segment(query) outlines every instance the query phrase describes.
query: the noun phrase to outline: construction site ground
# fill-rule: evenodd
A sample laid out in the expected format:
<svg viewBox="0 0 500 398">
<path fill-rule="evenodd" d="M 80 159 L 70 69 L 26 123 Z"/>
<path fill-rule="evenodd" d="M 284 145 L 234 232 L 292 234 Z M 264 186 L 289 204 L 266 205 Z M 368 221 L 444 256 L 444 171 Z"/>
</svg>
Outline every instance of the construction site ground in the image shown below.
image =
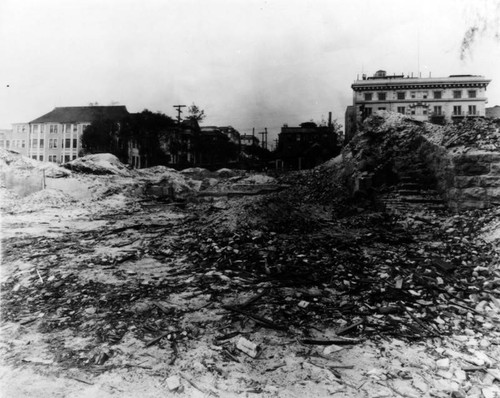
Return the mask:
<svg viewBox="0 0 500 398">
<path fill-rule="evenodd" d="M 317 170 L 279 180 L 280 191 L 248 195 L 240 193 L 197 196 L 180 201 L 124 194 L 118 177 L 91 176 L 109 192 L 98 200 L 70 200 L 56 191 L 44 190 L 19 200 L 2 187 L 1 343 L 0 395 L 6 397 L 468 397 L 500 397 L 500 280 L 499 259 L 500 223 L 498 209 L 456 214 L 419 205 L 391 214 L 371 203 L 340 203 L 325 171 Z M 270 183 L 263 175 L 260 183 Z"/>
</svg>

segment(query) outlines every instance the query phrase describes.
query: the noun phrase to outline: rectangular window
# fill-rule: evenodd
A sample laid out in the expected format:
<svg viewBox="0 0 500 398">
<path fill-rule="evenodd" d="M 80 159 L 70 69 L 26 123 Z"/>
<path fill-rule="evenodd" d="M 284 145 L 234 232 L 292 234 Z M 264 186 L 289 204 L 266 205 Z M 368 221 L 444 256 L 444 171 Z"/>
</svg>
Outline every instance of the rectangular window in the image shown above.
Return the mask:
<svg viewBox="0 0 500 398">
<path fill-rule="evenodd" d="M 422 92 L 422 97 L 423 99 L 427 99 L 428 95 L 428 92 L 426 91 L 424 92 Z"/>
<path fill-rule="evenodd" d="M 476 115 L 477 112 L 476 105 L 469 105 L 468 108 L 468 114 L 471 115 Z"/>
<path fill-rule="evenodd" d="M 405 114 L 405 107 L 397 107 L 397 112 L 401 114 Z"/>
<path fill-rule="evenodd" d="M 70 155 L 65 155 L 64 158 L 64 162 L 69 162 L 71 159 Z"/>
<path fill-rule="evenodd" d="M 4 140 L 0 140 L 0 148 L 4 148 L 5 144 Z"/>
<path fill-rule="evenodd" d="M 66 138 L 65 141 L 65 148 L 70 148 L 71 144 L 71 140 L 70 138 Z"/>
<path fill-rule="evenodd" d="M 378 100 L 384 101 L 385 99 L 386 101 L 386 93 L 384 92 L 379 92 L 378 94 L 377 92 Z"/>
<path fill-rule="evenodd" d="M 427 109 L 423 109 L 423 115 L 427 115 L 428 111 Z"/>
<path fill-rule="evenodd" d="M 49 132 L 52 133 L 57 133 L 57 129 L 58 131 L 57 127 L 59 126 L 55 125 L 50 125 Z"/>
<path fill-rule="evenodd" d="M 39 146 L 40 148 L 44 148 L 44 139 L 40 139 Z"/>
<path fill-rule="evenodd" d="M 40 155 L 39 158 L 40 161 L 43 161 L 44 159 L 43 155 Z"/>
<path fill-rule="evenodd" d="M 380 111 L 384 111 L 387 109 L 384 107 L 379 107 L 378 110 Z"/>
<path fill-rule="evenodd" d="M 469 90 L 468 93 L 468 97 L 471 98 L 476 98 L 476 90 Z"/>
<path fill-rule="evenodd" d="M 412 109 L 411 112 L 412 115 L 415 115 L 416 113 L 415 109 Z"/>
<path fill-rule="evenodd" d="M 78 128 L 76 127 L 78 127 L 75 123 L 73 126 L 73 132 L 77 132 Z"/>
<path fill-rule="evenodd" d="M 410 94 L 412 99 L 415 99 L 416 97 L 416 92 L 411 92 L 411 94 Z"/>
<path fill-rule="evenodd" d="M 453 115 L 458 116 L 460 116 L 462 113 L 461 106 L 453 106 Z"/>
<path fill-rule="evenodd" d="M 22 140 L 21 143 L 21 147 L 24 148 L 25 148 L 25 143 L 26 145 L 25 140 Z"/>
<path fill-rule="evenodd" d="M 364 100 L 367 101 L 371 101 L 373 97 L 373 94 L 371 93 L 364 93 Z"/>
<path fill-rule="evenodd" d="M 440 106 L 434 106 L 434 111 L 432 112 L 436 115 L 442 115 L 442 107 Z"/>
<path fill-rule="evenodd" d="M 49 139 L 49 148 L 57 148 L 57 142 L 58 140 L 54 138 L 53 139 Z"/>
<path fill-rule="evenodd" d="M 35 159 L 36 161 L 37 157 L 36 155 L 32 155 L 32 159 Z"/>
<path fill-rule="evenodd" d="M 440 91 L 434 91 L 433 93 L 434 99 L 441 99 L 442 97 L 442 92 Z"/>
<path fill-rule="evenodd" d="M 6 148 L 9 148 L 10 146 L 10 141 L 8 140 L 5 141 L 6 145 Z"/>
<path fill-rule="evenodd" d="M 39 125 L 35 124 L 34 126 L 33 124 L 33 133 L 38 133 L 39 129 Z"/>
<path fill-rule="evenodd" d="M 65 127 L 65 131 L 69 133 L 71 130 L 71 124 L 66 124 Z"/>
<path fill-rule="evenodd" d="M 462 98 L 462 91 L 460 90 L 454 90 L 453 93 L 453 98 L 457 99 Z"/>
<path fill-rule="evenodd" d="M 397 99 L 400 100 L 404 100 L 406 97 L 406 92 L 398 92 L 397 95 Z"/>
<path fill-rule="evenodd" d="M 32 148 L 37 148 L 38 146 L 38 139 L 33 139 L 31 145 Z"/>
<path fill-rule="evenodd" d="M 77 147 L 77 139 L 73 139 L 73 148 L 76 149 Z M 300 141 L 300 136 L 299 139 Z"/>
<path fill-rule="evenodd" d="M 364 109 L 363 113 L 363 117 L 365 118 L 370 116 L 371 114 L 372 116 L 372 108 L 368 107 Z"/>
</svg>

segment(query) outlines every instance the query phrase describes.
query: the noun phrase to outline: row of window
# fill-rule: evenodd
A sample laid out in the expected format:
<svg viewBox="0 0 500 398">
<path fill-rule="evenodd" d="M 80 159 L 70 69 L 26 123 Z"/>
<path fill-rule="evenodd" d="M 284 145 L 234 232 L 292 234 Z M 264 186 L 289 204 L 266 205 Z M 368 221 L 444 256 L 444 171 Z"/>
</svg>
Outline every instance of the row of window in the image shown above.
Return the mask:
<svg viewBox="0 0 500 398">
<path fill-rule="evenodd" d="M 409 99 L 428 99 L 430 94 L 426 91 L 413 91 L 409 93 Z M 407 99 L 407 92 L 396 92 L 396 100 L 403 100 Z M 377 100 L 382 101 L 387 100 L 387 92 L 377 92 Z M 453 98 L 458 99 L 462 98 L 463 90 L 453 90 Z M 467 90 L 467 94 L 468 98 L 477 98 L 477 90 Z M 375 93 L 366 92 L 368 93 L 364 93 L 364 101 L 372 101 L 374 97 L 373 94 Z M 434 99 L 442 99 L 442 91 L 433 91 L 432 94 Z"/>
<path fill-rule="evenodd" d="M 58 138 L 52 138 L 48 140 L 48 148 L 51 149 L 58 148 L 58 146 L 64 144 L 61 148 L 71 148 L 69 147 L 77 148 L 78 140 L 76 139 L 72 139 L 68 138 L 59 140 Z M 33 139 L 31 142 L 31 148 L 44 148 L 45 140 L 43 139 L 37 140 L 39 139 Z"/>
<path fill-rule="evenodd" d="M 39 132 L 44 133 L 46 130 L 46 126 L 48 126 L 48 132 L 51 133 L 58 133 L 64 131 L 69 132 L 74 131 L 72 132 L 77 132 L 78 130 L 78 125 L 76 124 L 63 124 L 65 125 L 51 124 L 47 125 L 43 124 L 34 124 L 33 127 L 33 133 L 37 133 Z M 82 126 L 82 131 L 87 126 L 89 125 L 87 124 L 83 125 Z M 18 126 L 18 131 L 19 133 L 19 128 L 22 126 Z M 24 126 L 23 128 L 22 132 L 23 130 L 24 132 Z"/>
<path fill-rule="evenodd" d="M 0 140 L 0 148 L 25 148 L 26 143 L 25 140 Z"/>
<path fill-rule="evenodd" d="M 453 111 L 452 116 L 464 116 L 466 115 L 462 110 L 462 106 L 458 105 L 453 106 Z M 476 105 L 469 105 L 467 115 L 469 116 L 473 116 L 478 115 L 477 109 Z M 442 106 L 433 106 L 433 114 L 437 116 L 443 115 Z M 401 114 L 407 114 L 407 107 L 403 106 L 397 106 L 397 112 Z M 372 115 L 373 108 L 364 108 L 364 117 Z M 409 114 L 416 115 L 416 111 L 415 108 L 410 108 Z M 422 112 L 423 116 L 428 114 L 428 109 L 424 108 L 423 107 Z M 381 111 L 387 109 L 384 107 L 380 107 L 377 109 Z"/>
<path fill-rule="evenodd" d="M 51 149 L 57 148 L 63 144 L 62 148 L 77 148 L 78 140 L 68 138 L 61 140 L 56 138 L 48 140 L 48 148 Z M 26 148 L 26 140 L 0 140 L 0 148 Z M 32 139 L 31 142 L 31 148 L 45 148 L 45 139 Z"/>
<path fill-rule="evenodd" d="M 60 158 L 60 162 L 68 162 L 77 158 L 77 155 L 61 155 Z M 60 156 L 56 155 L 48 155 L 48 159 L 46 159 L 50 162 L 58 163 L 59 162 L 58 157 Z M 44 161 L 44 156 L 42 155 L 38 156 L 36 155 L 32 155 L 32 158 L 36 160 Z"/>
</svg>

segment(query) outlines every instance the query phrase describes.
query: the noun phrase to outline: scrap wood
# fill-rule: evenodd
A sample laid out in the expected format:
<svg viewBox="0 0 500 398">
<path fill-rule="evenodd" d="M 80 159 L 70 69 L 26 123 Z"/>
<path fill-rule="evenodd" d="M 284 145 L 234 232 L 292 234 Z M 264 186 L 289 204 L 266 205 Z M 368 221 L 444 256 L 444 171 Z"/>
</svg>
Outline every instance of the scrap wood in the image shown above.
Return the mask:
<svg viewBox="0 0 500 398">
<path fill-rule="evenodd" d="M 171 314 L 170 313 L 169 309 L 164 306 L 158 302 L 154 302 L 153 304 L 164 313 L 167 315 Z"/>
<path fill-rule="evenodd" d="M 330 345 L 334 344 L 339 345 L 347 345 L 356 344 L 361 342 L 364 340 L 358 339 L 357 339 L 335 338 L 326 340 L 310 339 L 302 339 L 299 341 L 303 344 L 314 345 Z"/>
<path fill-rule="evenodd" d="M 341 374 L 337 371 L 334 369 L 329 369 L 327 366 L 315 363 L 315 362 L 310 360 L 306 362 L 314 366 L 327 371 L 331 373 L 331 374 L 335 376 L 337 382 L 342 383 L 343 383 Z"/>
<path fill-rule="evenodd" d="M 180 376 L 185 380 L 193 387 L 204 394 L 209 396 L 212 395 L 217 397 L 220 395 L 215 392 L 210 390 L 208 390 L 198 385 L 192 380 L 183 373 L 180 373 Z"/>
<path fill-rule="evenodd" d="M 171 366 L 174 365 L 175 362 L 178 356 L 178 352 L 177 345 L 175 341 L 173 341 L 172 340 L 171 345 L 173 352 L 173 354 L 172 358 L 169 362 L 168 364 Z"/>
<path fill-rule="evenodd" d="M 161 334 L 161 335 L 153 339 L 146 343 L 146 347 L 148 347 L 156 343 L 165 337 L 166 337 L 173 332 L 168 331 Z"/>
<path fill-rule="evenodd" d="M 336 332 L 337 335 L 341 335 L 346 333 L 360 325 L 364 323 L 365 322 L 364 319 L 360 319 L 362 320 L 357 321 L 350 325 L 340 329 Z"/>
<path fill-rule="evenodd" d="M 77 375 L 73 375 L 69 374 L 67 376 L 70 378 L 75 380 L 89 385 L 93 385 L 94 383 L 83 377 Z"/>
<path fill-rule="evenodd" d="M 248 299 L 242 303 L 240 304 L 233 304 L 233 306 L 238 306 L 236 307 L 242 308 L 246 307 L 255 302 L 265 295 L 267 293 L 267 289 L 264 289 L 262 292 Z"/>
<path fill-rule="evenodd" d="M 226 305 L 221 306 L 225 309 L 239 313 L 248 317 L 270 328 L 280 330 L 288 330 L 287 326 L 277 324 L 272 321 L 268 319 L 248 312 L 240 309 L 240 308 L 234 306 Z"/>
</svg>

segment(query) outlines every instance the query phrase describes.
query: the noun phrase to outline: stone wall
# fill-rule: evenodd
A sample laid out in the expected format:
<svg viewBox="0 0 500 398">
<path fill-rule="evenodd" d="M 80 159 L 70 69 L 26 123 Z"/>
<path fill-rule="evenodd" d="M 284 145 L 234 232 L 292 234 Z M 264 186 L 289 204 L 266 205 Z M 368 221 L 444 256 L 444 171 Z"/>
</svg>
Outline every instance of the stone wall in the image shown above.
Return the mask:
<svg viewBox="0 0 500 398">
<path fill-rule="evenodd" d="M 419 151 L 420 156 L 428 165 L 436 177 L 438 190 L 451 208 L 457 211 L 471 209 L 483 209 L 500 205 L 500 152 L 461 149 L 448 150 L 443 147 L 433 144 L 423 138 Z"/>
</svg>

